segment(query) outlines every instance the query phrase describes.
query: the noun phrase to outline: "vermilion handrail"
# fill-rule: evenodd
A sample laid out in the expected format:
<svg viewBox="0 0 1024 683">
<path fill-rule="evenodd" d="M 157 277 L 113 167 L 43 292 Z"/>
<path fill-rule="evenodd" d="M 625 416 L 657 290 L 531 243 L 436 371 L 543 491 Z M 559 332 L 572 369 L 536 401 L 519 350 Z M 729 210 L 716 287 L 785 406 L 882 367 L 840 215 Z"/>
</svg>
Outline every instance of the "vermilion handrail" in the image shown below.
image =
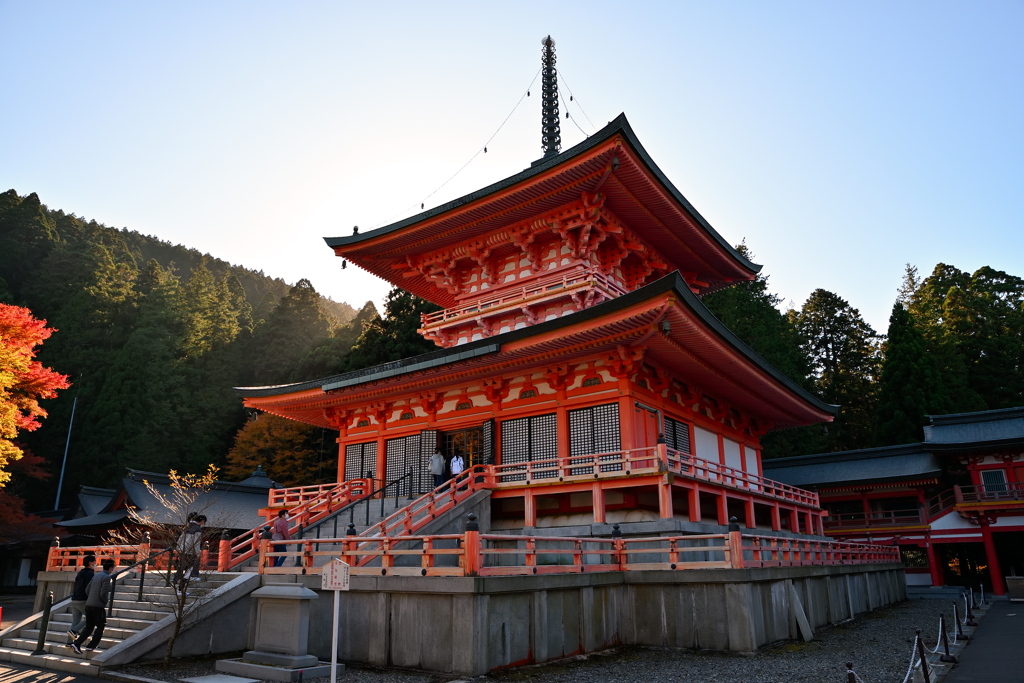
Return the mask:
<svg viewBox="0 0 1024 683">
<path fill-rule="evenodd" d="M 295 550 L 279 553 L 269 551 L 270 542 L 265 540 L 260 572 L 270 574 L 317 574 L 326 560 L 340 557 L 348 562 L 354 575 L 431 576 L 489 576 L 630 571 L 848 565 L 901 562 L 898 547 L 751 534 L 734 531 L 722 534 L 638 538 L 550 537 L 501 535 L 467 531 L 463 534 L 324 538 L 282 542 Z M 273 567 L 269 561 L 278 556 L 297 558 L 297 566 Z M 437 566 L 437 559 L 443 556 L 456 557 L 459 566 Z M 419 562 L 396 564 L 396 559 L 415 557 Z"/>
<path fill-rule="evenodd" d="M 289 533 L 297 532 L 300 527 L 306 527 L 325 518 L 338 509 L 358 499 L 366 497 L 373 488 L 369 479 L 353 479 L 332 485 L 297 487 L 290 489 L 272 489 L 268 495 L 269 507 L 286 507 L 294 502 L 289 511 Z M 218 555 L 218 571 L 226 571 L 240 565 L 257 554 L 262 533 L 266 524 L 261 524 L 256 527 L 237 536 L 233 539 L 222 541 Z"/>
<path fill-rule="evenodd" d="M 582 273 L 531 280 L 529 285 L 507 290 L 503 293 L 497 292 L 489 297 L 479 299 L 460 307 L 446 309 L 431 313 L 421 314 L 421 324 L 424 328 L 468 315 L 499 312 L 503 306 L 521 303 L 528 299 L 566 292 L 590 284 L 606 288 L 611 295 L 618 296 L 627 292 L 613 280 L 598 271 L 588 271 Z"/>
<path fill-rule="evenodd" d="M 1006 482 L 1008 483 L 961 486 L 957 487 L 960 495 L 956 498 L 958 503 L 984 503 L 993 502 L 1024 501 L 1024 483 L 1016 482 Z"/>
<path fill-rule="evenodd" d="M 875 511 L 866 514 L 862 512 L 854 513 L 840 513 L 828 516 L 823 525 L 827 529 L 920 525 L 925 524 L 921 509 L 909 509 L 907 510 L 885 511 Z"/>
</svg>

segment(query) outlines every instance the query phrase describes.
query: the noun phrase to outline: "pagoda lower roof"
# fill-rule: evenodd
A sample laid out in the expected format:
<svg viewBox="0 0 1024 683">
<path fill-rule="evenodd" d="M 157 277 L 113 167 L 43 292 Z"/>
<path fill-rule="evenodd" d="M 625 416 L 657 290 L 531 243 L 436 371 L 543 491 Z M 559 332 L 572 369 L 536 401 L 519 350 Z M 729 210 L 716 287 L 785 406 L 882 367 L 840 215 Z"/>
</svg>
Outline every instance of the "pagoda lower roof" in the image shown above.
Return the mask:
<svg viewBox="0 0 1024 683">
<path fill-rule="evenodd" d="M 439 389 L 480 378 L 573 361 L 599 353 L 617 353 L 618 347 L 635 345 L 645 347 L 645 359 L 661 365 L 679 379 L 702 388 L 708 394 L 750 415 L 783 428 L 830 420 L 839 407 L 825 404 L 774 368 L 716 319 L 676 272 L 631 293 L 569 315 L 460 346 L 339 375 L 287 385 L 235 388 L 249 407 L 319 426 L 328 426 L 324 411 L 328 408 L 398 397 L 412 392 Z"/>
<path fill-rule="evenodd" d="M 607 208 L 632 229 L 669 264 L 669 269 L 694 274 L 690 279 L 702 294 L 754 277 L 761 267 L 749 261 L 726 241 L 690 203 L 655 164 L 631 128 L 623 113 L 602 129 L 574 147 L 489 186 L 403 220 L 362 233 L 323 239 L 339 256 L 423 298 L 448 308 L 455 303 L 454 295 L 429 280 L 406 270 L 406 257 L 428 251 L 463 245 L 493 232 L 538 217 L 580 199 L 582 193 L 602 193 Z"/>
</svg>

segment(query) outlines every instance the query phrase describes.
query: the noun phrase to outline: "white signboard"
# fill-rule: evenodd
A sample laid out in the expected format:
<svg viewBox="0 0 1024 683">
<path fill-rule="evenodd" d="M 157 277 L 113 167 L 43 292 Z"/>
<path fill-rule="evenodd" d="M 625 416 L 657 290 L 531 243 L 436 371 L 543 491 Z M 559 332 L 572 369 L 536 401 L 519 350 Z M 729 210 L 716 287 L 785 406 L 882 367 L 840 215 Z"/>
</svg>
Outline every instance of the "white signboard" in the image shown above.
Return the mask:
<svg viewBox="0 0 1024 683">
<path fill-rule="evenodd" d="M 350 575 L 350 566 L 346 563 L 339 559 L 334 559 L 322 568 L 322 590 L 345 591 L 349 591 Z"/>
</svg>

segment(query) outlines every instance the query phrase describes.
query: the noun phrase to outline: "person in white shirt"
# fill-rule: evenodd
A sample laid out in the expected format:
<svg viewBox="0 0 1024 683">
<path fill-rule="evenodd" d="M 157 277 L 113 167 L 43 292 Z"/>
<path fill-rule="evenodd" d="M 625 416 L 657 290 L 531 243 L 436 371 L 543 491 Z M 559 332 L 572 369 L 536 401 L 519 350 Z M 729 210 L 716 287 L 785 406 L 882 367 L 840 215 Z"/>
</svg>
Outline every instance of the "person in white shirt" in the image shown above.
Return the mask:
<svg viewBox="0 0 1024 683">
<path fill-rule="evenodd" d="M 452 478 L 456 477 L 465 470 L 465 463 L 461 454 L 457 453 L 451 458 L 450 467 Z"/>
</svg>

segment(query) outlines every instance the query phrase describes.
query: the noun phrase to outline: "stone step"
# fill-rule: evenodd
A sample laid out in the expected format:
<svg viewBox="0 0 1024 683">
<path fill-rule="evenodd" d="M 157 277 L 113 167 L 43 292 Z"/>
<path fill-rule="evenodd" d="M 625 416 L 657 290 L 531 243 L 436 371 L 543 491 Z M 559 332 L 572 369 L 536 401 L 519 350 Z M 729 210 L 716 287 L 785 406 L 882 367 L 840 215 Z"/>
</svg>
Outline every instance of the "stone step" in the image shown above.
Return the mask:
<svg viewBox="0 0 1024 683">
<path fill-rule="evenodd" d="M 104 636 L 120 640 L 127 638 L 141 630 L 136 628 L 125 628 L 112 624 L 113 620 L 108 620 L 104 629 Z M 70 638 L 67 633 L 68 628 L 60 629 L 55 629 L 52 621 L 48 626 L 47 633 L 47 641 L 60 642 L 66 641 Z M 34 642 L 37 641 L 39 634 L 39 628 L 27 628 L 21 630 L 19 637 L 28 639 Z M 147 627 L 153 622 L 144 622 Z"/>
<path fill-rule="evenodd" d="M 26 638 L 10 638 L 3 641 L 3 646 L 29 654 L 33 652 L 37 645 L 37 641 Z M 43 645 L 46 652 L 52 654 L 69 657 L 80 657 L 69 647 L 67 642 L 48 642 Z M 99 651 L 106 650 L 121 642 L 121 639 L 107 639 L 105 633 L 96 652 L 85 652 L 83 646 L 83 653 L 82 657 L 89 658 L 96 655 Z"/>
<path fill-rule="evenodd" d="M 153 624 L 155 620 L 149 619 L 133 619 L 113 616 L 107 618 L 106 625 L 106 629 L 118 628 L 137 632 L 146 628 Z M 52 618 L 47 630 L 56 630 L 64 632 L 71 626 L 70 615 L 54 615 Z"/>
<path fill-rule="evenodd" d="M 68 648 L 64 648 L 71 656 L 57 653 L 34 656 L 27 652 L 22 650 L 4 647 L 0 647 L 0 661 L 9 661 L 33 667 L 67 672 L 83 676 L 97 677 L 100 671 L 98 666 L 89 663 L 85 657 L 80 657 Z M 83 653 L 94 655 L 98 653 Z"/>
</svg>

